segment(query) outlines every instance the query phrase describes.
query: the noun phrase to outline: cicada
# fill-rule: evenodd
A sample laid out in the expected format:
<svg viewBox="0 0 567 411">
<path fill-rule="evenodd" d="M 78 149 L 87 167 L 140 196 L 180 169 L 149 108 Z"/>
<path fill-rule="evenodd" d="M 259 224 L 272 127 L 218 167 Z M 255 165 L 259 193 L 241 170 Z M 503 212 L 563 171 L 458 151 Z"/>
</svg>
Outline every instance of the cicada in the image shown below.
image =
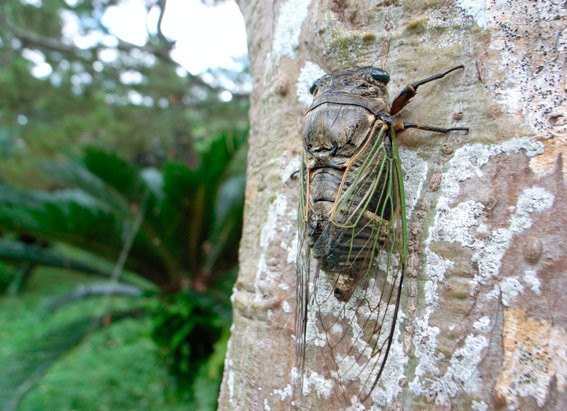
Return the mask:
<svg viewBox="0 0 567 411">
<path fill-rule="evenodd" d="M 346 403 L 354 395 L 361 401 L 365 401 L 376 386 L 383 372 L 394 337 L 400 304 L 402 285 L 406 268 L 408 240 L 403 177 L 396 134 L 410 128 L 435 132 L 468 131 L 465 127 L 442 128 L 406 122 L 395 122 L 394 118 L 411 100 L 419 87 L 464 67 L 460 65 L 444 72 L 407 85 L 389 105 L 387 87 L 390 77 L 386 71 L 373 67 L 351 68 L 324 76 L 313 83 L 310 91 L 314 99 L 302 122 L 303 158 L 300 174 L 300 195 L 298 215 L 299 230 L 297 276 L 296 333 L 297 366 L 303 382 L 307 345 L 315 348 L 313 357 L 322 357 L 327 372 L 326 377 L 332 379 L 337 392 Z"/>
</svg>

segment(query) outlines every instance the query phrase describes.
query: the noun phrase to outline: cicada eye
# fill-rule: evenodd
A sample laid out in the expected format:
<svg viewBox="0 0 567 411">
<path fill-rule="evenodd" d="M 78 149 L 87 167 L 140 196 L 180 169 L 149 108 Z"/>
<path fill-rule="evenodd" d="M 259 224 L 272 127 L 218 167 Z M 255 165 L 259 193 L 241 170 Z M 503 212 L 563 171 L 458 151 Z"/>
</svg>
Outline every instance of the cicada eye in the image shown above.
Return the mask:
<svg viewBox="0 0 567 411">
<path fill-rule="evenodd" d="M 310 95 L 314 95 L 319 83 L 319 80 L 316 80 L 311 86 L 309 90 L 309 92 L 312 94 Z"/>
<path fill-rule="evenodd" d="M 388 73 L 386 71 L 378 69 L 372 69 L 370 72 L 370 76 L 374 79 L 384 83 L 386 84 L 390 81 L 390 77 Z"/>
</svg>

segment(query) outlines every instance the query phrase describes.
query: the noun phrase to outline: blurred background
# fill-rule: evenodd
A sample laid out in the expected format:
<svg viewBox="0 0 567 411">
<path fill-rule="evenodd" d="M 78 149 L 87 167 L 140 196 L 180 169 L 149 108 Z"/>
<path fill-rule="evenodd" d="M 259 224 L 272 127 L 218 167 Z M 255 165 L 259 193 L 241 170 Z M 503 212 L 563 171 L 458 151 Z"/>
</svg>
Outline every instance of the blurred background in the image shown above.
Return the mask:
<svg viewBox="0 0 567 411">
<path fill-rule="evenodd" d="M 246 40 L 242 18 L 234 1 L 173 0 L 0 0 L 0 410 L 163 410 L 215 410 L 231 320 L 230 294 L 236 277 L 238 244 L 241 235 L 248 130 L 247 113 L 251 81 L 247 73 Z"/>
</svg>

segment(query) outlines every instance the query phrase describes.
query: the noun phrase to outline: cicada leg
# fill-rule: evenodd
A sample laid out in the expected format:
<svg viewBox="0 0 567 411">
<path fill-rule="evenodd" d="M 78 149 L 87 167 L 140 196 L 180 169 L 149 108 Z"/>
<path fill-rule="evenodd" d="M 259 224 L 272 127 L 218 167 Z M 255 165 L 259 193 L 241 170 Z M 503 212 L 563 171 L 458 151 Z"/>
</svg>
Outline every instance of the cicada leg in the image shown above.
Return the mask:
<svg viewBox="0 0 567 411">
<path fill-rule="evenodd" d="M 406 129 L 413 128 L 421 130 L 431 131 L 441 133 L 447 133 L 453 131 L 464 131 L 468 134 L 470 128 L 464 127 L 440 128 L 440 127 L 425 125 L 421 125 L 413 123 L 407 122 L 402 122 L 395 124 L 394 129 L 398 134 Z"/>
<path fill-rule="evenodd" d="M 464 69 L 464 65 L 459 65 L 448 70 L 442 73 L 434 75 L 407 85 L 404 89 L 403 88 L 393 101 L 390 110 L 390 115 L 394 115 L 398 113 L 402 108 L 410 102 L 410 101 L 416 94 L 418 87 L 429 82 L 445 77 L 448 74 L 458 69 Z"/>
</svg>

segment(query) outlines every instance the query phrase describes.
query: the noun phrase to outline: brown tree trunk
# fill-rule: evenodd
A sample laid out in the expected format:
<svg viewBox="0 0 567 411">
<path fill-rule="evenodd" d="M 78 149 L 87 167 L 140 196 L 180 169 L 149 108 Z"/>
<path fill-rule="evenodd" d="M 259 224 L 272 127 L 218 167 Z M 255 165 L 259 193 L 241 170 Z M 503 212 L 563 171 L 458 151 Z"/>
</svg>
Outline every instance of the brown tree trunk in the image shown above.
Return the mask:
<svg viewBox="0 0 567 411">
<path fill-rule="evenodd" d="M 306 0 L 268 1 L 239 0 L 246 23 L 254 87 L 252 96 L 250 145 L 244 233 L 240 253 L 241 269 L 234 293 L 234 322 L 220 398 L 220 410 L 341 409 L 332 393 L 335 382 L 322 365 L 308 358 L 303 396 L 296 390 L 294 361 L 295 258 L 298 181 L 290 177 L 298 169 L 302 146 L 299 125 L 309 102 L 309 85 L 319 76 L 345 67 L 374 65 L 390 71 L 389 91 L 392 95 L 408 83 L 462 63 L 466 70 L 421 88 L 413 103 L 401 113 L 401 120 L 444 126 L 468 124 L 470 134 L 438 135 L 420 131 L 408 131 L 400 138 L 409 221 L 410 251 L 399 324 L 385 374 L 369 400 L 354 410 L 373 406 L 391 409 L 567 409 L 567 311 L 565 170 L 561 158 L 565 144 L 565 5 L 558 1 L 402 1 Z"/>
</svg>

